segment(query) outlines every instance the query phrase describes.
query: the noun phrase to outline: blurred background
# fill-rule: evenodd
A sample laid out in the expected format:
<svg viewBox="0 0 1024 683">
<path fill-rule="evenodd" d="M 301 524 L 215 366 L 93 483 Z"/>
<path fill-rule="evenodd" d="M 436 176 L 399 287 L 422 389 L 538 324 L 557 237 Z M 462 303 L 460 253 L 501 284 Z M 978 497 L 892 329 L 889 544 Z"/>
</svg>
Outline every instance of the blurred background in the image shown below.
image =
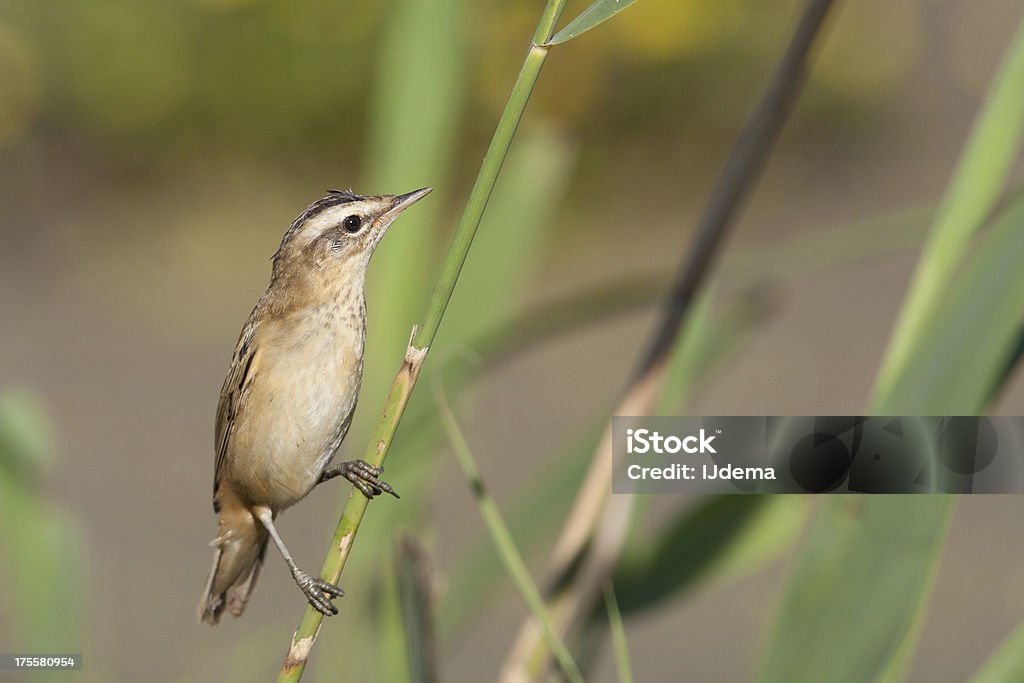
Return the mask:
<svg viewBox="0 0 1024 683">
<path fill-rule="evenodd" d="M 248 681 L 274 676 L 304 605 L 283 564 L 272 552 L 246 616 L 211 629 L 197 624 L 193 611 L 211 561 L 213 425 L 218 393 L 239 329 L 269 278 L 269 260 L 290 220 L 328 188 L 393 194 L 432 184 L 436 192 L 401 219 L 376 254 L 369 282 L 367 371 L 356 421 L 340 457 L 359 457 L 436 270 L 544 3 L 528 0 L 398 0 L 370 4 L 314 0 L 2 1 L 0 8 L 0 581 L 0 651 L 84 653 L 85 670 L 75 680 Z M 643 0 L 597 29 L 551 52 L 425 372 L 441 369 L 476 457 L 538 578 L 599 430 L 647 340 L 664 290 L 731 145 L 785 46 L 799 6 L 790 0 Z M 942 195 L 982 97 L 1023 13 L 1018 0 L 847 0 L 836 7 L 808 86 L 725 252 L 710 307 L 732 326 L 723 347 L 677 408 L 691 414 L 857 414 L 862 412 L 934 206 Z M 420 386 L 388 461 L 388 477 L 404 498 L 373 503 L 342 583 L 349 594 L 323 629 L 307 680 L 401 681 L 405 674 L 394 574 L 396 537 L 409 532 L 428 548 L 435 575 L 445 681 L 492 680 L 525 611 L 495 559 L 467 488 L 439 432 L 428 387 Z M 654 605 L 627 615 L 626 628 L 638 680 L 732 681 L 750 678 L 772 620 L 791 552 L 816 501 L 781 497 L 754 551 Z M 1024 548 L 1019 544 L 1022 497 L 966 496 L 958 503 L 909 680 L 958 682 L 969 676 L 1024 614 Z M 279 528 L 301 567 L 318 568 L 348 489 L 326 486 L 284 516 Z M 634 534 L 641 537 L 700 501 L 661 497 L 649 503 Z M 992 409 L 1001 415 L 1024 412 L 1024 387 L 1018 377 Z M 593 681 L 616 680 L 611 655 L 601 651 L 591 665 Z M 571 324 L 521 318 L 546 307 Z M 573 1 L 567 19 L 587 5 Z"/>
</svg>

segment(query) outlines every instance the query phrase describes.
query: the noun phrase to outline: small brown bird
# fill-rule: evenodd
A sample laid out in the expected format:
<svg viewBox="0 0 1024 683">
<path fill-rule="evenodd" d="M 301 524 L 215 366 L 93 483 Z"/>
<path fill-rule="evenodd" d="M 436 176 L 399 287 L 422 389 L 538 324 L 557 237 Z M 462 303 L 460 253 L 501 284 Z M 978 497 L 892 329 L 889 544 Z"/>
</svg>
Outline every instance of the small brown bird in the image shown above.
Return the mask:
<svg viewBox="0 0 1024 683">
<path fill-rule="evenodd" d="M 369 259 L 386 231 L 397 216 L 432 190 L 426 188 L 402 195 L 362 196 L 334 190 L 305 209 L 288 228 L 273 259 L 271 282 L 242 329 L 221 393 L 216 417 L 215 444 L 216 453 L 213 504 L 219 520 L 213 564 L 198 610 L 199 621 L 216 625 L 224 609 L 240 617 L 256 583 L 269 539 L 274 542 L 310 604 L 325 615 L 338 613 L 330 599 L 344 595 L 342 589 L 298 568 L 274 526 L 276 515 L 304 498 L 317 484 L 342 476 L 369 498 L 385 492 L 398 497 L 392 487 L 378 478 L 383 471 L 357 459 L 328 468 L 352 421 L 361 382 L 366 323 L 364 288 Z"/>
</svg>

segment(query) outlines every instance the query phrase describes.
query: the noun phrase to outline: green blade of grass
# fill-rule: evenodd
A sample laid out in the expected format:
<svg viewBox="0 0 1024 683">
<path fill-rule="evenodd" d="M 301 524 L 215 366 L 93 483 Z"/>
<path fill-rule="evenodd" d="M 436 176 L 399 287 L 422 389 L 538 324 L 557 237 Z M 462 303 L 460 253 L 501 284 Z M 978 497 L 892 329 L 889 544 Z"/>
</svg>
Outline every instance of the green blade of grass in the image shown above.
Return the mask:
<svg viewBox="0 0 1024 683">
<path fill-rule="evenodd" d="M 949 187 L 945 194 L 934 225 L 895 329 L 880 372 L 877 377 L 873 400 L 877 402 L 895 386 L 905 365 L 913 358 L 923 331 L 948 294 L 950 281 L 962 262 L 969 242 L 992 211 L 1005 187 L 1006 180 L 1012 169 L 1024 128 L 1024 23 L 1022 23 L 978 117 Z"/>
<path fill-rule="evenodd" d="M 761 683 L 797 683 L 806 682 L 859 683 L 895 678 L 906 658 L 897 656 L 915 629 L 921 605 L 933 579 L 951 507 L 949 496 L 837 496 L 826 503 L 795 563 L 757 679 Z M 901 660 L 894 669 L 894 660 Z"/>
<path fill-rule="evenodd" d="M 539 473 L 527 482 L 509 507 L 508 522 L 510 531 L 518 546 L 528 550 L 538 547 L 546 535 L 568 510 L 573 499 L 564 492 L 576 490 L 582 480 L 599 437 L 600 425 L 592 425 L 571 444 L 546 460 L 556 464 Z M 456 559 L 449 573 L 451 583 L 460 589 L 447 595 L 440 614 L 443 639 L 448 642 L 462 633 L 469 625 L 472 619 L 490 604 L 487 600 L 495 594 L 495 587 L 502 575 L 502 564 L 493 547 L 478 539 L 473 539 Z"/>
<path fill-rule="evenodd" d="M 993 376 L 1006 366 L 1020 321 L 1020 293 L 1006 295 L 1022 285 L 1011 261 L 1021 253 L 1020 207 L 1011 206 L 958 282 L 950 280 L 965 261 L 968 243 L 993 209 L 1004 186 L 1024 124 L 1024 24 L 987 100 L 942 205 L 876 385 L 869 411 L 873 414 L 979 414 L 991 395 Z M 952 496 L 868 496 L 829 499 L 796 563 L 760 671 L 759 681 L 898 681 L 904 676 L 922 620 L 925 601 L 936 570 L 938 554 L 955 500 Z M 962 329 L 973 321 L 983 326 L 965 340 Z M 976 341 L 979 346 L 972 359 L 966 351 Z M 850 623 L 869 626 L 849 629 Z"/>
<path fill-rule="evenodd" d="M 583 678 L 565 643 L 556 632 L 540 591 L 529 572 L 504 519 L 494 500 L 489 494 L 468 444 L 449 405 L 439 381 L 435 381 L 435 395 L 441 420 L 454 452 L 478 506 L 481 516 L 508 575 L 528 608 L 540 625 L 544 642 L 552 653 L 566 679 L 574 683 L 583 683 Z"/>
<path fill-rule="evenodd" d="M 984 411 L 993 391 L 1005 378 L 1005 372 L 1016 349 L 1021 321 L 1024 316 L 1024 269 L 1020 261 L 1024 250 L 1024 194 L 1003 212 L 947 296 L 944 307 L 921 330 L 920 340 L 914 347 L 899 381 L 891 387 L 884 414 L 901 414 L 905 413 L 941 415 L 978 414 Z"/>
<path fill-rule="evenodd" d="M 841 511 L 852 504 L 844 500 L 829 501 L 798 563 L 762 673 L 761 681 L 818 680 L 821 674 L 829 680 L 900 680 L 911 656 L 948 517 L 956 499 L 948 496 L 864 497 L 858 514 L 864 521 L 853 525 Z M 872 413 L 980 414 L 985 408 L 1016 347 L 1024 297 L 1024 273 L 1019 264 L 1019 255 L 1024 252 L 1024 198 L 1018 198 L 1002 215 L 960 277 L 945 306 L 924 329 L 920 342 L 890 392 L 870 409 Z M 899 554 L 898 576 L 888 570 L 884 582 L 876 582 L 864 559 L 881 568 Z M 873 628 L 849 630 L 842 640 L 833 637 L 846 623 L 871 623 Z M 876 611 L 857 617 L 850 602 Z M 820 606 L 829 592 L 839 597 L 824 611 Z M 797 671 L 815 671 L 813 678 L 799 678 Z M 821 661 L 806 661 L 809 651 L 821 656 Z M 899 531 L 885 534 L 884 527 Z M 898 596 L 890 591 L 898 585 Z M 886 595 L 884 606 L 877 602 Z"/>
<path fill-rule="evenodd" d="M 613 586 L 609 582 L 604 589 L 604 597 L 608 620 L 613 642 L 613 650 L 615 657 L 619 683 L 633 683 L 633 678 L 627 641 L 621 613 L 616 598 Z"/>
<path fill-rule="evenodd" d="M 569 41 L 594 28 L 634 3 L 637 0 L 596 0 L 548 41 L 547 45 L 555 45 Z"/>
<path fill-rule="evenodd" d="M 971 680 L 971 683 L 1003 683 L 1024 680 L 1024 623 L 1016 628 L 988 659 Z"/>
<path fill-rule="evenodd" d="M 1022 286 L 1018 274 L 1002 249 L 1021 249 L 1021 211 L 1019 199 L 1004 216 L 961 277 L 953 282 L 953 276 L 966 259 L 968 243 L 994 208 L 1011 169 L 1024 124 L 1024 26 L 1023 22 L 980 114 L 958 168 L 938 212 L 937 219 L 882 368 L 869 409 L 872 413 L 978 414 L 983 411 L 1011 355 L 1020 319 L 1021 307 L 1006 305 L 1008 291 Z M 886 681 L 899 680 L 908 665 L 922 620 L 926 590 L 921 589 L 912 602 L 905 598 L 888 606 L 903 604 L 904 614 L 896 616 L 888 626 L 892 631 L 901 616 L 904 623 L 887 645 L 889 650 L 876 678 Z M 922 538 L 935 537 L 936 554 L 955 500 L 952 496 L 898 497 L 908 508 L 891 512 L 889 522 L 893 528 L 915 529 Z M 868 498 L 864 502 L 865 512 L 883 515 L 890 498 Z M 918 572 L 930 582 L 938 559 L 927 564 L 922 558 Z M 963 338 L 964 327 L 978 323 L 970 339 Z M 870 587 L 861 586 L 862 598 L 871 600 Z M 856 583 L 858 577 L 850 572 L 842 578 Z M 849 585 L 835 585 L 836 589 L 849 590 Z M 830 508 L 842 504 L 831 500 Z"/>
</svg>

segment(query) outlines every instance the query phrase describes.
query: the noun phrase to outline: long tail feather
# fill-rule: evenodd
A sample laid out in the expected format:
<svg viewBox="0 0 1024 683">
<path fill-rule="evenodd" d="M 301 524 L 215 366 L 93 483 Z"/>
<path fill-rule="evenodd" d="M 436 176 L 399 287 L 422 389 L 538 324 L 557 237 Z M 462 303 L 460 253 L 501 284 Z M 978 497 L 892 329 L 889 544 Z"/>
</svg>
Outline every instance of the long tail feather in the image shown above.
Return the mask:
<svg viewBox="0 0 1024 683">
<path fill-rule="evenodd" d="M 265 530 L 246 508 L 233 506 L 221 508 L 218 537 L 211 543 L 215 549 L 212 567 L 197 609 L 198 621 L 213 625 L 217 624 L 225 608 L 236 618 L 242 614 L 257 581 L 266 551 L 268 536 Z"/>
</svg>

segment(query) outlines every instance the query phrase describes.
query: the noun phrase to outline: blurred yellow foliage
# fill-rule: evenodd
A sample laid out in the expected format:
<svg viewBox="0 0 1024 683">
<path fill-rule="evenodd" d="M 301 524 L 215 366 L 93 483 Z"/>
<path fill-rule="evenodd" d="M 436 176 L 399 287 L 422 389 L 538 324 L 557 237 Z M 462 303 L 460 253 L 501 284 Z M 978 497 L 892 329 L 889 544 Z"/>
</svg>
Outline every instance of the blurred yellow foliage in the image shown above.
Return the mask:
<svg viewBox="0 0 1024 683">
<path fill-rule="evenodd" d="M 38 106 L 39 100 L 39 77 L 35 56 L 29 46 L 6 26 L 0 24 L 0 91 L 3 95 L 0 99 L 0 145 L 7 144 L 20 138 L 30 124 Z"/>
<path fill-rule="evenodd" d="M 67 76 L 72 94 L 86 116 L 101 128 L 129 130 L 165 119 L 188 96 L 191 76 L 188 60 L 191 50 L 183 27 L 169 7 L 161 3 L 141 3 L 128 12 L 116 2 L 90 2 L 87 7 L 75 8 L 76 16 L 69 23 L 66 39 L 71 58 Z"/>
<path fill-rule="evenodd" d="M 715 2 L 696 0 L 679 0 L 667 2 L 639 2 L 615 17 L 609 24 L 609 32 L 623 56 L 644 61 L 665 61 L 698 53 L 717 41 L 734 26 L 743 9 L 737 0 L 719 0 Z"/>
<path fill-rule="evenodd" d="M 840 3 L 813 71 L 814 75 L 852 99 L 866 99 L 890 93 L 907 81 L 922 55 L 923 45 L 923 20 L 919 3 L 908 0 L 893 3 L 886 0 L 861 0 L 853 3 Z"/>
<path fill-rule="evenodd" d="M 528 44 L 524 37 L 531 36 L 536 23 L 536 11 L 522 3 L 509 3 L 482 13 L 483 19 L 475 25 L 476 44 L 480 59 L 476 61 L 475 85 L 478 98 L 491 110 L 500 111 L 508 97 L 509 89 L 514 80 L 516 72 L 523 59 L 525 48 Z"/>
<path fill-rule="evenodd" d="M 378 28 L 388 12 L 394 9 L 387 3 L 379 2 L 360 3 L 358 11 L 347 11 L 344 3 L 337 3 L 332 0 L 315 2 L 289 3 L 283 5 L 280 17 L 282 28 L 290 34 L 290 38 L 298 43 L 335 45 L 350 48 L 355 45 L 364 44 L 377 37 L 372 33 Z"/>
<path fill-rule="evenodd" d="M 21 135 L 37 113 L 71 133 L 131 147 L 146 138 L 152 151 L 188 140 L 237 149 L 296 150 L 307 148 L 354 148 L 371 123 L 370 92 L 387 85 L 371 82 L 380 54 L 381 30 L 404 6 L 394 2 L 353 4 L 327 0 L 282 3 L 269 0 L 156 0 L 134 3 L 106 0 L 62 4 L 12 0 L 11 18 L 0 25 L 1 144 Z M 737 112 L 732 97 L 746 90 L 779 55 L 802 0 L 643 0 L 571 42 L 556 47 L 528 112 L 575 126 L 592 123 L 661 141 L 669 126 L 680 129 Z M 872 105 L 880 94 L 895 93 L 921 57 L 921 0 L 839 2 L 816 72 L 825 99 Z M 468 117 L 480 136 L 503 106 L 537 20 L 535 0 L 489 0 L 463 4 L 475 69 L 466 102 L 476 103 Z M 572 1 L 559 25 L 564 26 L 589 4 L 588 0 Z M 439 34 L 435 40 L 453 40 L 456 36 Z"/>
<path fill-rule="evenodd" d="M 257 0 L 192 0 L 193 3 L 199 6 L 213 9 L 224 10 L 237 8 L 249 4 L 253 4 Z"/>
</svg>

